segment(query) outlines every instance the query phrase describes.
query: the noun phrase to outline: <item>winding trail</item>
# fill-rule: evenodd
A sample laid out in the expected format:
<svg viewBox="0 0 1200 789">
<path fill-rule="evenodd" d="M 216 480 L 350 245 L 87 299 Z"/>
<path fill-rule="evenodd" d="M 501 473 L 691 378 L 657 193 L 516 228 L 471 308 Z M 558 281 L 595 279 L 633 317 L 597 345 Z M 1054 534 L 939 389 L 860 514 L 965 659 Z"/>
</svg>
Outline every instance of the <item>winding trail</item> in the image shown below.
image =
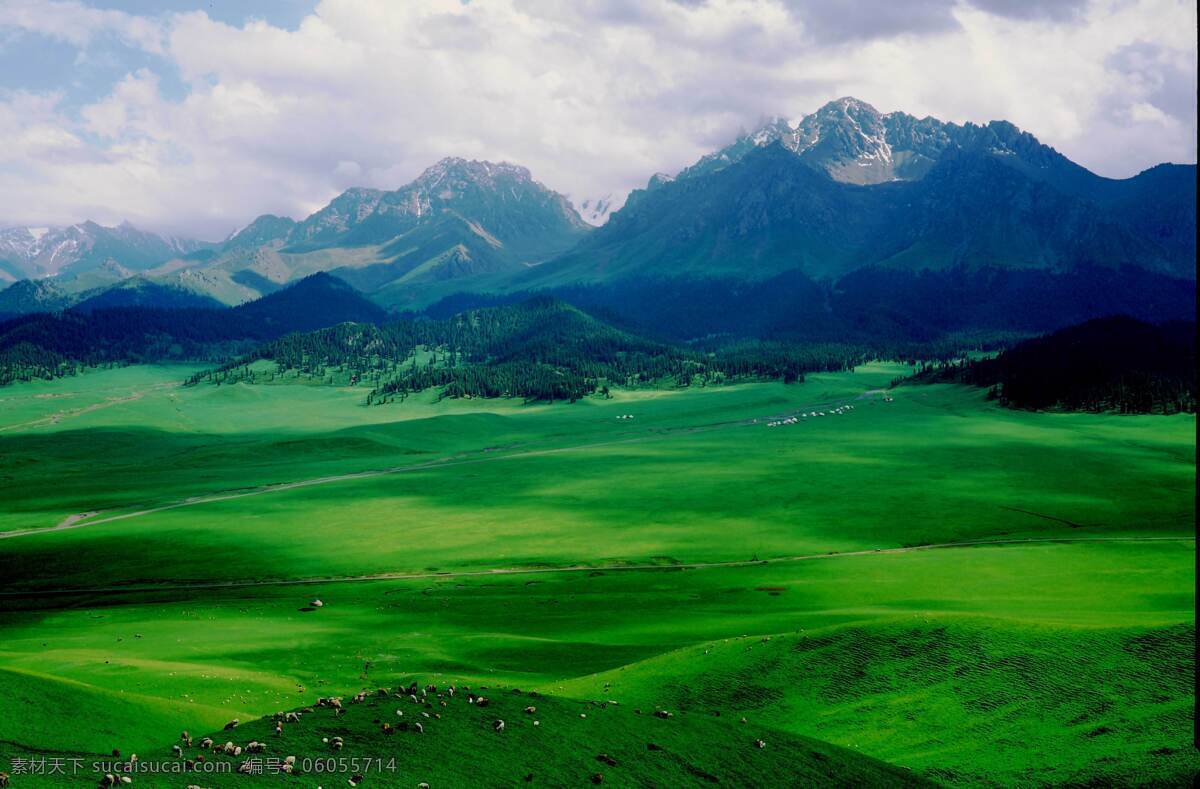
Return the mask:
<svg viewBox="0 0 1200 789">
<path fill-rule="evenodd" d="M 760 566 L 803 561 L 912 553 L 920 551 L 1039 544 L 1100 543 L 1195 542 L 1195 537 L 1139 536 L 1116 536 L 1112 537 L 1059 537 L 974 540 L 923 545 L 822 553 L 761 559 L 662 564 L 571 565 L 560 567 L 511 567 L 476 570 L 412 573 L 385 573 L 303 578 L 106 587 L 10 591 L 0 592 L 0 598 L 41 597 L 87 594 L 112 594 L 233 589 L 275 586 L 295 586 L 409 580 L 463 578 L 493 576 L 557 574 L 588 572 L 630 572 L 669 571 Z"/>
<path fill-rule="evenodd" d="M 178 386 L 178 382 L 169 382 L 154 385 L 142 390 L 136 390 L 127 395 L 109 397 L 104 400 L 85 406 L 69 410 L 58 411 L 52 414 L 22 423 L 0 426 L 0 432 L 57 424 L 64 420 L 114 406 L 136 401 L 142 399 L 149 393 L 164 389 Z"/>
</svg>

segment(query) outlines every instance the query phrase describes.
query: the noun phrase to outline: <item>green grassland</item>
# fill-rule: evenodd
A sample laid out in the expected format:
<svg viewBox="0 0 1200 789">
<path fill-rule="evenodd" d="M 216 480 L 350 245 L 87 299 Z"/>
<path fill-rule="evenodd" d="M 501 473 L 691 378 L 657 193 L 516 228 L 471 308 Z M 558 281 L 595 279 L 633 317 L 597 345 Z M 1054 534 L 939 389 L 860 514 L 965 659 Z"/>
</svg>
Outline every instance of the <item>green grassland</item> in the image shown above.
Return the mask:
<svg viewBox="0 0 1200 789">
<path fill-rule="evenodd" d="M 887 783 L 909 775 L 952 784 L 1187 782 L 1200 764 L 1190 747 L 1194 616 L 1194 418 L 1034 413 L 998 409 L 974 389 L 948 385 L 898 388 L 888 402 L 876 392 L 903 369 L 877 363 L 846 374 L 811 375 L 806 383 L 619 392 L 567 405 L 413 397 L 404 403 L 366 408 L 361 387 L 175 385 L 195 367 L 132 367 L 7 388 L 0 395 L 0 542 L 0 745 L 0 770 L 10 753 L 131 751 L 165 759 L 180 728 L 198 732 L 311 703 L 315 697 L 416 680 L 537 689 L 562 716 L 586 699 L 621 701 L 573 728 L 547 728 L 543 744 L 499 745 L 477 714 L 447 727 L 459 734 L 397 749 L 368 723 L 347 714 L 347 752 L 404 754 L 405 776 L 449 786 L 465 779 L 437 753 L 478 753 L 480 774 L 508 783 L 540 753 L 548 783 L 577 783 L 600 771 L 608 782 L 703 783 L 690 766 L 730 783 L 781 783 L 788 767 L 818 783 Z M 663 738 L 672 767 L 653 766 L 646 739 Z M 830 415 L 773 428 L 771 418 L 817 410 Z M 675 710 L 670 722 L 633 714 L 634 708 Z M 746 725 L 767 741 L 767 749 L 747 747 Z M 620 767 L 593 762 L 604 747 Z M 317 736 L 285 747 L 320 749 Z M 913 772 L 888 773 L 874 758 Z"/>
</svg>

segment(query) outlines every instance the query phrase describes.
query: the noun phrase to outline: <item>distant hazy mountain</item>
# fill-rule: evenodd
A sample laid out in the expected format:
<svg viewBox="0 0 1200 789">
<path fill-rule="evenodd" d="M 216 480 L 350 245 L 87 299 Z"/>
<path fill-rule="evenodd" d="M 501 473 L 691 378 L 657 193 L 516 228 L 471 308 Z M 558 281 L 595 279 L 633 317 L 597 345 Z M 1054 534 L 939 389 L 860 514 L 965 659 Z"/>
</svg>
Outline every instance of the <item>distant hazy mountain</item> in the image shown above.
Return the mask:
<svg viewBox="0 0 1200 789">
<path fill-rule="evenodd" d="M 533 180 L 526 167 L 446 157 L 409 184 L 391 192 L 368 189 L 351 189 L 336 198 L 327 206 L 298 224 L 288 235 L 288 246 L 294 251 L 320 247 L 385 243 L 444 218 L 455 217 L 467 232 L 515 259 L 534 262 L 546 255 L 548 250 L 558 251 L 575 240 L 586 227 L 567 199 Z"/>
<path fill-rule="evenodd" d="M 842 98 L 795 122 L 776 117 L 676 174 L 657 173 L 615 213 L 608 198 L 582 201 L 586 222 L 565 197 L 536 182 L 523 166 L 446 158 L 398 190 L 351 188 L 302 221 L 264 214 L 217 246 L 170 241 L 128 228 L 101 228 L 90 223 L 55 232 L 19 229 L 0 234 L 0 278 L 39 277 L 52 272 L 70 304 L 128 272 L 164 287 L 137 291 L 165 303 L 183 291 L 231 305 L 253 300 L 316 272 L 332 272 L 385 308 L 436 311 L 493 303 L 544 290 L 599 308 L 635 324 L 685 338 L 716 332 L 768 333 L 784 330 L 826 335 L 888 333 L 914 337 L 991 326 L 1045 330 L 1117 309 L 1138 317 L 1186 317 L 1195 310 L 1196 165 L 1160 165 L 1123 181 L 1097 176 L 1008 122 L 955 124 L 896 112 L 884 114 L 854 98 Z M 62 293 L 25 286 L 0 300 L 16 309 L 64 303 Z"/>
<path fill-rule="evenodd" d="M 151 274 L 159 279 L 231 303 L 249 300 L 316 271 L 332 271 L 384 305 L 407 305 L 422 294 L 477 287 L 545 261 L 569 249 L 590 229 L 566 198 L 535 181 L 527 169 L 514 165 L 446 158 L 426 170 L 412 182 L 394 191 L 360 188 L 347 189 L 319 211 L 299 222 L 266 214 L 230 237 L 213 254 L 171 264 Z"/>
<path fill-rule="evenodd" d="M 0 268 L 13 279 L 41 277 L 83 273 L 99 267 L 108 261 L 135 271 L 149 269 L 172 258 L 191 253 L 212 245 L 190 239 L 168 238 L 139 230 L 126 222 L 111 228 L 88 221 L 67 227 L 38 228 L 18 227 L 0 230 Z"/>
<path fill-rule="evenodd" d="M 233 234 L 220 245 L 220 252 L 227 253 L 238 250 L 252 250 L 262 246 L 275 244 L 282 245 L 296 227 L 296 222 L 289 218 L 266 214 L 257 217 L 254 221 Z"/>
</svg>

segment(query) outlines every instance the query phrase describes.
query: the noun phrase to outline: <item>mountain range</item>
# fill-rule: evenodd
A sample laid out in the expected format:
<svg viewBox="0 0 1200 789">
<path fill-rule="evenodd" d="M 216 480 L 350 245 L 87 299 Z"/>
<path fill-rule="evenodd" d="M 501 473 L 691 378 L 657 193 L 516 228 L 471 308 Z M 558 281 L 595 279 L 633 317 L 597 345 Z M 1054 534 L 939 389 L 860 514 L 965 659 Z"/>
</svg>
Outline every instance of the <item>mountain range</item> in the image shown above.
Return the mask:
<svg viewBox="0 0 1200 789">
<path fill-rule="evenodd" d="M 115 304 L 212 306 L 256 299 L 317 271 L 331 271 L 386 309 L 436 314 L 547 293 L 607 311 L 630 325 L 682 340 L 714 333 L 829 335 L 888 333 L 914 337 L 977 329 L 1049 329 L 1112 310 L 1161 318 L 1194 316 L 1196 165 L 1159 165 L 1126 180 L 1099 177 L 1007 122 L 959 125 L 897 112 L 883 114 L 858 99 L 842 98 L 795 122 L 775 117 L 676 174 L 656 174 L 615 213 L 608 199 L 586 201 L 586 222 L 565 197 L 538 183 L 523 166 L 445 158 L 397 191 L 351 188 L 302 221 L 265 214 L 219 244 L 160 238 L 125 225 L 110 229 L 89 222 L 63 229 L 16 228 L 0 233 L 0 278 L 25 279 L 0 292 L 0 314 Z"/>
</svg>

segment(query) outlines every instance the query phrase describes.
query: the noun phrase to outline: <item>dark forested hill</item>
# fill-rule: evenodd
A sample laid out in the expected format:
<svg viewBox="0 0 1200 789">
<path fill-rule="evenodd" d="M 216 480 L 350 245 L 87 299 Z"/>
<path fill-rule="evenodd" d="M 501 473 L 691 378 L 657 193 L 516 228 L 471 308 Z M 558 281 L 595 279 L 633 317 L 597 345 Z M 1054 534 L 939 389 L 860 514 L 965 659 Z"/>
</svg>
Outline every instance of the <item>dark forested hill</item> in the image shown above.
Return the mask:
<svg viewBox="0 0 1200 789">
<path fill-rule="evenodd" d="M 309 333 L 285 336 L 224 367 L 195 376 L 193 383 L 242 381 L 271 382 L 296 378 L 373 386 L 367 402 L 384 402 L 433 387 L 446 397 L 521 397 L 532 400 L 574 400 L 605 386 L 635 386 L 668 380 L 675 385 L 705 384 L 743 378 L 801 381 L 806 370 L 844 369 L 865 359 L 865 349 L 838 345 L 805 347 L 752 343 L 713 352 L 686 349 L 640 337 L 607 324 L 555 298 L 539 297 L 523 303 L 472 310 L 440 320 L 403 320 L 383 325 L 344 324 Z M 256 365 L 263 360 L 274 363 L 268 370 Z"/>
<path fill-rule="evenodd" d="M 1175 413 L 1196 411 L 1195 323 L 1175 322 L 1156 325 L 1124 316 L 1096 319 L 1043 337 L 1025 341 L 993 358 L 931 367 L 915 378 L 920 382 L 954 380 L 992 388 L 1002 404 L 1021 409 L 1052 409 L 1133 413 Z"/>
<path fill-rule="evenodd" d="M 321 272 L 276 293 L 238 307 L 217 309 L 191 307 L 170 309 L 129 306 L 25 315 L 0 324 L 0 384 L 21 380 L 54 377 L 88 365 L 174 359 L 219 361 L 289 332 L 306 331 L 347 321 L 372 322 L 384 319 L 384 311 L 333 276 Z"/>
<path fill-rule="evenodd" d="M 225 307 L 219 301 L 207 296 L 180 288 L 159 284 L 140 276 L 127 279 L 114 286 L 102 289 L 93 295 L 88 295 L 71 308 L 77 311 L 86 312 L 102 309 L 125 307 L 146 307 L 167 309 L 194 308 L 220 308 Z"/>
</svg>

